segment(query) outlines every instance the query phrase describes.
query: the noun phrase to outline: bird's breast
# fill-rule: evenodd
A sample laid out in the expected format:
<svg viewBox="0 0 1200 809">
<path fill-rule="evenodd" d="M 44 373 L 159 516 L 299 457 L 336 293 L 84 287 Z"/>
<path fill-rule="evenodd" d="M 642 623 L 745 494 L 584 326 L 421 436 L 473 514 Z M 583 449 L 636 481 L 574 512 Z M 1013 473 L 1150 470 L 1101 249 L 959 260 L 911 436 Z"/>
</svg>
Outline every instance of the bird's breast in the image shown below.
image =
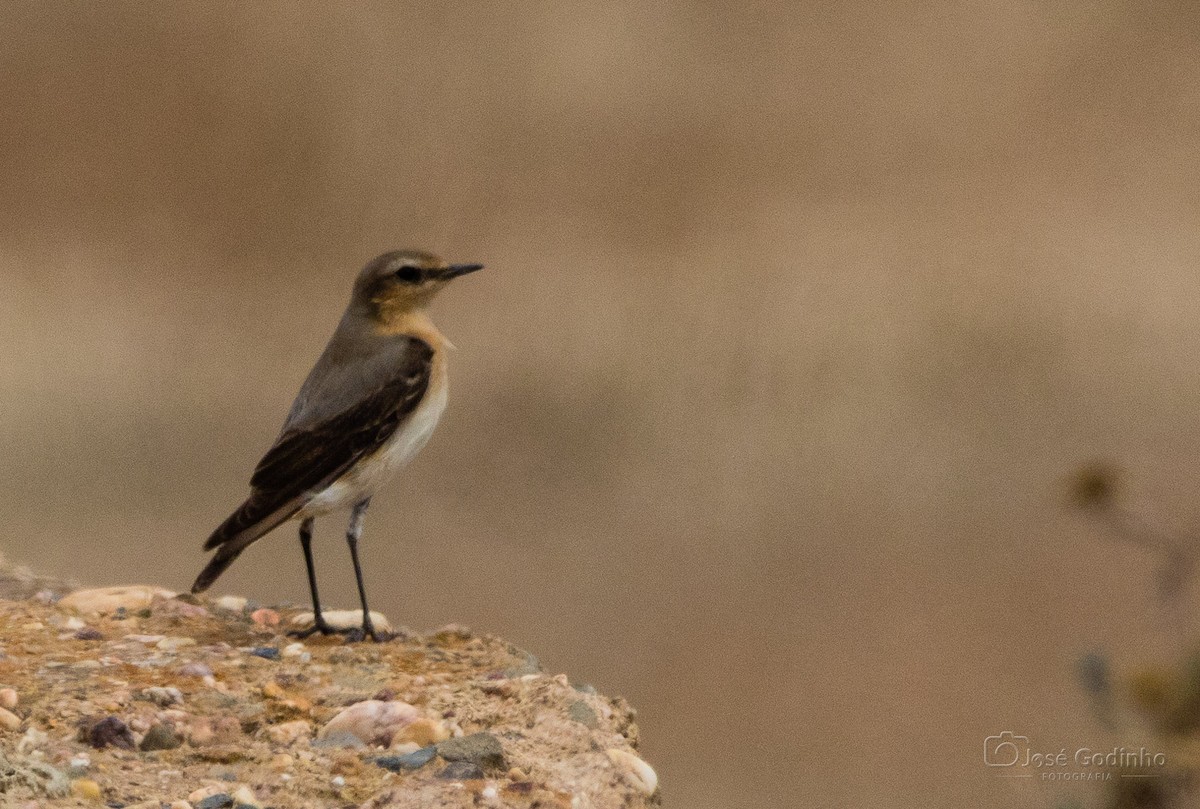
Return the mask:
<svg viewBox="0 0 1200 809">
<path fill-rule="evenodd" d="M 429 387 L 421 401 L 383 446 L 364 457 L 333 483 L 311 499 L 297 515 L 302 518 L 321 516 L 330 512 L 350 507 L 373 495 L 401 469 L 408 464 L 430 439 L 447 404 L 448 388 L 444 356 L 440 350 L 434 358 Z"/>
</svg>

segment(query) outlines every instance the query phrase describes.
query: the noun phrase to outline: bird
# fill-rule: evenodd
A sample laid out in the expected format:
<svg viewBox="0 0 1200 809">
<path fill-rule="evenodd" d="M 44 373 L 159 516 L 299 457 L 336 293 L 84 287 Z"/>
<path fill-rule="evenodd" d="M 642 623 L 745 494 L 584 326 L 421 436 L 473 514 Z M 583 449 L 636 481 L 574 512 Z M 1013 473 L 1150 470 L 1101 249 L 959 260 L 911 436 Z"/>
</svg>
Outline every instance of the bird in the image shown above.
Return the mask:
<svg viewBox="0 0 1200 809">
<path fill-rule="evenodd" d="M 450 264 L 432 253 L 418 250 L 397 250 L 384 253 L 367 263 L 356 278 L 349 303 L 327 345 L 299 390 L 276 440 L 257 465 L 251 477 L 249 497 L 208 537 L 203 549 L 216 551 L 194 582 L 192 593 L 205 592 L 248 546 L 287 521 L 297 520 L 313 606 L 314 625 L 292 633 L 297 637 L 344 632 L 349 640 L 388 640 L 372 623 L 358 552 L 365 515 L 374 494 L 418 453 L 430 438 L 447 404 L 448 377 L 446 353 L 452 346 L 427 315 L 426 306 L 451 280 L 484 268 L 481 263 Z M 351 511 L 346 535 L 362 609 L 362 628 L 337 630 L 322 617 L 312 549 L 315 519 L 346 509 Z"/>
</svg>

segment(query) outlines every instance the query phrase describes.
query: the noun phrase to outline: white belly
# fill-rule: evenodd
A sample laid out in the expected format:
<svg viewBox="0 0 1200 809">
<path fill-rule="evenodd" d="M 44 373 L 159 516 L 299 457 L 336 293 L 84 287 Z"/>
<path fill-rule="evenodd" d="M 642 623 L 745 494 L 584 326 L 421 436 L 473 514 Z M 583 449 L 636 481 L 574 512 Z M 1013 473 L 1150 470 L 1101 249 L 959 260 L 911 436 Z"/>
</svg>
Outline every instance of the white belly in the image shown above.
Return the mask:
<svg viewBox="0 0 1200 809">
<path fill-rule="evenodd" d="M 338 480 L 312 498 L 297 514 L 296 519 L 321 516 L 340 509 L 349 508 L 374 494 L 415 456 L 429 440 L 447 404 L 447 386 L 443 384 L 425 398 L 383 447 L 361 460 Z"/>
</svg>

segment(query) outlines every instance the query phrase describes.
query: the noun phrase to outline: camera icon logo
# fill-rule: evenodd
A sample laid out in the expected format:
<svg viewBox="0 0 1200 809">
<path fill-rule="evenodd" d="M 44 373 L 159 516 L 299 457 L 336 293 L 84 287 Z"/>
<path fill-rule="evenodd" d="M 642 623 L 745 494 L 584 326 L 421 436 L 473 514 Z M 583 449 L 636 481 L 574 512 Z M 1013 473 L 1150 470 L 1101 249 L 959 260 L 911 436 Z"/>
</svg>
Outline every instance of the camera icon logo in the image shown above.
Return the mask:
<svg viewBox="0 0 1200 809">
<path fill-rule="evenodd" d="M 1016 735 L 1010 731 L 1004 731 L 996 735 L 986 737 L 984 744 L 984 762 L 987 766 L 996 767 L 1012 767 L 1022 760 L 1023 754 L 1029 750 L 1029 738 L 1021 735 Z"/>
</svg>

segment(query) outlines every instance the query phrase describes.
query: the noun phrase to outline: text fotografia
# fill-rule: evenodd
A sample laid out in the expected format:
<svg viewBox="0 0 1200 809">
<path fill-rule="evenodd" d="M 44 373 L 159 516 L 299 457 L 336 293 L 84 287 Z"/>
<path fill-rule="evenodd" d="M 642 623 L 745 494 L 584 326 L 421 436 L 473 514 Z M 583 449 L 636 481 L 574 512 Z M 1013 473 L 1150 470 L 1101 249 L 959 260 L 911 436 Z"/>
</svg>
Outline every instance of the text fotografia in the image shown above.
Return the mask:
<svg viewBox="0 0 1200 809">
<path fill-rule="evenodd" d="M 998 774 L 1020 777 L 1039 777 L 1045 780 L 1109 780 L 1115 771 L 1120 771 L 1121 777 L 1153 777 L 1166 766 L 1166 754 L 1141 747 L 1137 748 L 1115 747 L 1106 750 L 1084 747 L 1043 751 L 1035 749 L 1028 737 L 1006 731 L 984 739 L 984 762 L 988 767 L 1005 768 L 1006 772 Z"/>
</svg>

